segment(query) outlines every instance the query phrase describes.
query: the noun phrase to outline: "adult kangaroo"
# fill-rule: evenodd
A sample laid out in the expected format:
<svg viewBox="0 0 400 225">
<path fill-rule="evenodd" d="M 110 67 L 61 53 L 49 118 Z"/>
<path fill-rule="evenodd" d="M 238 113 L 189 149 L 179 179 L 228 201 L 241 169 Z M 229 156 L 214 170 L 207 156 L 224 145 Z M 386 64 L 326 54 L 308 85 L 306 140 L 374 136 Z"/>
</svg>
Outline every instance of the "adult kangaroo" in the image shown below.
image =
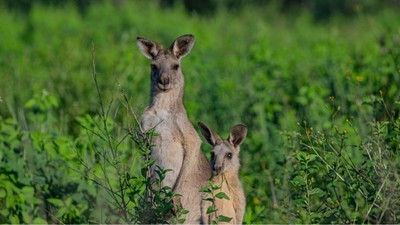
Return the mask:
<svg viewBox="0 0 400 225">
<path fill-rule="evenodd" d="M 161 185 L 171 187 L 175 193 L 182 195 L 173 202 L 181 206 L 190 212 L 185 215 L 186 223 L 199 223 L 201 214 L 200 208 L 201 198 L 200 188 L 209 177 L 210 172 L 210 167 L 207 159 L 200 149 L 201 140 L 188 118 L 186 111 L 183 104 L 184 86 L 184 77 L 181 68 L 180 60 L 190 52 L 194 44 L 195 37 L 189 34 L 177 38 L 167 50 L 155 42 L 139 37 L 137 39 L 137 44 L 143 55 L 151 60 L 151 98 L 150 103 L 142 116 L 141 123 L 142 127 L 145 131 L 154 130 L 158 135 L 153 138 L 152 142 L 151 157 L 155 162 L 152 167 L 151 172 L 152 179 L 157 177 L 157 167 L 173 170 L 167 173 Z"/>
</svg>

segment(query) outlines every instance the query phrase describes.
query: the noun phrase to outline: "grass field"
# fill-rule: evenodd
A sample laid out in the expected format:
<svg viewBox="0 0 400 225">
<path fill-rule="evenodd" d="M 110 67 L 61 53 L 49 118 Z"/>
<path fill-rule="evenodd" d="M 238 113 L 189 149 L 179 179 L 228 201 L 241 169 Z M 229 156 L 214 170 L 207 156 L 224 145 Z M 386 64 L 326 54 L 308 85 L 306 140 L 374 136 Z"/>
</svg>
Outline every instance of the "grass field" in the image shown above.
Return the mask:
<svg viewBox="0 0 400 225">
<path fill-rule="evenodd" d="M 135 133 L 135 121 L 131 109 L 140 116 L 150 99 L 150 64 L 136 46 L 136 37 L 140 35 L 168 46 L 178 36 L 189 33 L 196 37 L 196 43 L 190 54 L 181 61 L 186 83 L 184 101 L 189 117 L 194 125 L 201 120 L 226 136 L 233 125 L 243 123 L 249 127 L 249 134 L 242 146 L 240 176 L 244 186 L 247 200 L 244 223 L 400 223 L 400 90 L 400 14 L 394 9 L 383 9 L 373 14 L 360 12 L 353 17 L 333 16 L 328 20 L 316 22 L 308 11 L 300 11 L 292 15 L 279 14 L 273 6 L 262 8 L 247 6 L 235 11 L 221 10 L 209 16 L 189 13 L 180 5 L 164 9 L 154 2 L 130 1 L 118 6 L 105 2 L 90 5 L 83 14 L 73 5 L 50 7 L 35 4 L 29 14 L 0 8 L 0 223 L 141 223 L 148 212 L 141 210 L 140 199 L 143 194 L 145 181 L 141 173 L 146 164 L 141 157 L 147 153 Z M 210 147 L 203 142 L 203 150 L 209 156 Z"/>
</svg>

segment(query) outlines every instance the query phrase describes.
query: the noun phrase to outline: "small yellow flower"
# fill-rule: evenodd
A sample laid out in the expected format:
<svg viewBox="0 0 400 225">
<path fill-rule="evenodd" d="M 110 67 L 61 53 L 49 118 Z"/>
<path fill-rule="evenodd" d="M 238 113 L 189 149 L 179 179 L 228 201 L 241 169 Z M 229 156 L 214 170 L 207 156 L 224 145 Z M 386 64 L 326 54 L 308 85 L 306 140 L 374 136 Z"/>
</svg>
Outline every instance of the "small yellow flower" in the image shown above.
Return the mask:
<svg viewBox="0 0 400 225">
<path fill-rule="evenodd" d="M 355 80 L 359 82 L 360 82 L 364 80 L 364 77 L 360 75 L 356 75 L 358 76 L 355 76 Z"/>
<path fill-rule="evenodd" d="M 253 203 L 254 205 L 258 205 L 262 202 L 256 197 L 254 197 L 253 199 Z"/>
</svg>

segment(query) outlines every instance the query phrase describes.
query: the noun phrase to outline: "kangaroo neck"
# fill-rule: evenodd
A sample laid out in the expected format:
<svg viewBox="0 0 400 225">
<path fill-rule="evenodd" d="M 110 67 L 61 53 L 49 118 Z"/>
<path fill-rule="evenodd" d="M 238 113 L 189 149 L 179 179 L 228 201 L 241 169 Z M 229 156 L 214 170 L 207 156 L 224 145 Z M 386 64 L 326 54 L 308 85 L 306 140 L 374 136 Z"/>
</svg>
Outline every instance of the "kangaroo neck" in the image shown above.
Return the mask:
<svg viewBox="0 0 400 225">
<path fill-rule="evenodd" d="M 183 89 L 181 90 L 171 89 L 167 91 L 152 90 L 151 95 L 150 106 L 153 108 L 161 108 L 168 111 L 173 112 L 182 111 L 180 110 L 184 109 L 183 104 Z"/>
<path fill-rule="evenodd" d="M 236 186 L 236 182 L 239 178 L 238 177 L 238 171 L 230 171 L 226 172 L 223 172 L 225 173 L 217 176 L 212 176 L 212 180 L 217 183 L 222 184 L 228 184 L 228 186 L 232 185 Z"/>
</svg>

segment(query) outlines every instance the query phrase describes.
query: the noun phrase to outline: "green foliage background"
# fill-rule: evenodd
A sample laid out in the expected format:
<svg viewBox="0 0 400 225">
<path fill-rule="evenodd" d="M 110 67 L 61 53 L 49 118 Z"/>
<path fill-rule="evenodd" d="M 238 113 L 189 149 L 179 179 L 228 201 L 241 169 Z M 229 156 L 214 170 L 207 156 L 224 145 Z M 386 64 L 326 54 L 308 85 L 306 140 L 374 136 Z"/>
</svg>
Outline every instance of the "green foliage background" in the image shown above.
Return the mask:
<svg viewBox="0 0 400 225">
<path fill-rule="evenodd" d="M 289 14 L 280 14 L 279 6 L 273 3 L 259 7 L 244 4 L 232 10 L 222 7 L 210 14 L 189 13 L 180 3 L 164 9 L 154 1 L 126 1 L 121 3 L 104 1 L 97 4 L 90 4 L 83 12 L 70 2 L 61 7 L 33 4 L 29 13 L 9 9 L 2 3 L 0 8 L 0 223 L 122 223 L 119 208 L 102 186 L 95 183 L 103 176 L 98 154 L 109 151 L 111 146 L 91 132 L 102 129 L 99 100 L 110 107 L 108 124 L 111 136 L 122 142 L 118 145 L 121 169 L 133 174 L 139 174 L 143 163 L 133 141 L 124 137 L 134 122 L 124 102 L 124 94 L 137 113 L 141 114 L 149 100 L 149 62 L 138 50 L 135 43 L 137 36 L 143 36 L 167 46 L 179 35 L 190 33 L 195 35 L 196 43 L 191 53 L 181 61 L 186 83 L 184 102 L 191 122 L 203 121 L 219 132 L 227 134 L 232 126 L 241 122 L 249 126 L 249 134 L 242 147 L 241 158 L 242 162 L 241 175 L 247 198 L 245 223 L 398 223 L 400 219 L 399 173 L 400 155 L 399 107 L 400 61 L 400 14 L 397 8 L 383 8 L 373 13 L 363 11 L 362 4 L 355 2 L 352 17 L 336 14 L 323 21 L 315 20 L 314 13 L 303 9 Z M 92 74 L 93 52 L 95 56 L 98 83 L 102 94 L 98 97 Z M 114 167 L 108 167 L 107 174 L 118 174 Z M 207 154 L 211 150 L 204 144 L 204 150 Z"/>
</svg>

